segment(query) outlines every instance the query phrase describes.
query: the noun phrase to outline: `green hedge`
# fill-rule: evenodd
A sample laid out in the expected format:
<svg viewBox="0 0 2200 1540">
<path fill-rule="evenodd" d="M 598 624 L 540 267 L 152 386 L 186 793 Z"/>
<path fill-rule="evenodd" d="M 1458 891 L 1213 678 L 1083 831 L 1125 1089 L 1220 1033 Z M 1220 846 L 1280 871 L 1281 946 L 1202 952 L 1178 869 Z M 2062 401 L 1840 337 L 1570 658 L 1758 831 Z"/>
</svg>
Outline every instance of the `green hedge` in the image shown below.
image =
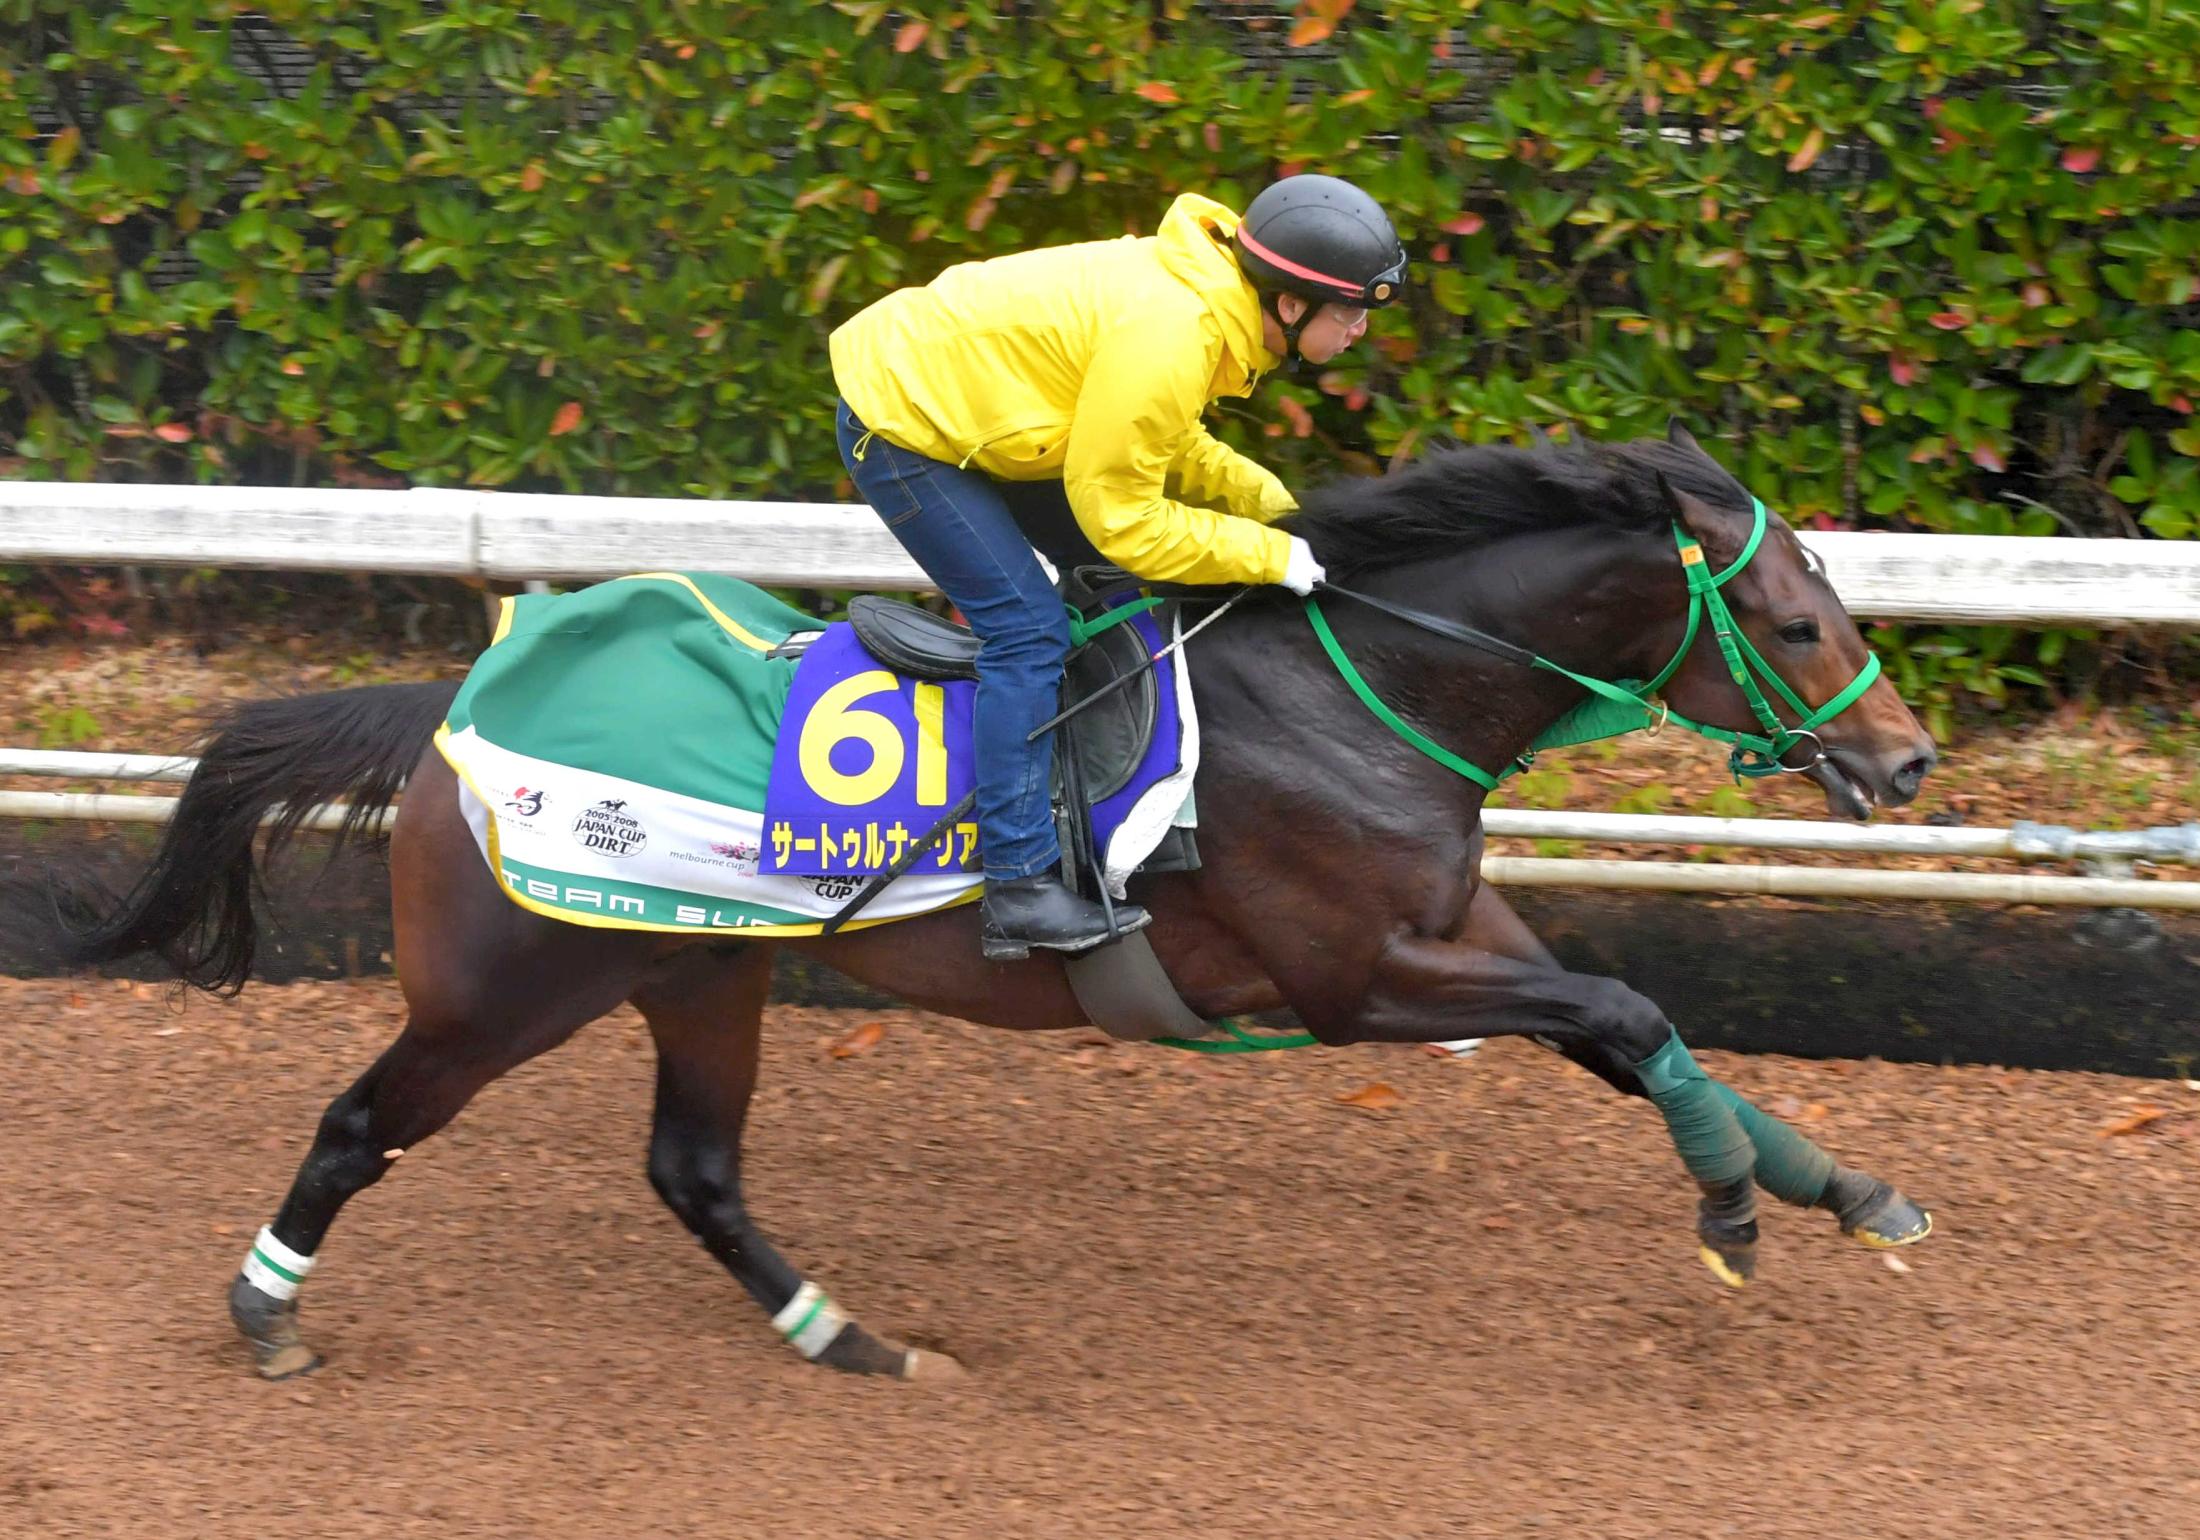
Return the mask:
<svg viewBox="0 0 2200 1540">
<path fill-rule="evenodd" d="M 1281 166 L 1359 177 L 1394 210 L 1425 282 L 1344 368 L 1270 386 L 1230 425 L 1289 478 L 1384 458 L 1438 434 L 1480 441 L 1564 421 L 1603 437 L 1650 432 L 1681 411 L 1762 495 L 1799 521 L 1991 533 L 2200 534 L 2200 0 L 1809 6 L 1761 16 L 1712 0 L 1382 5 L 1309 0 L 1295 24 L 1272 4 L 1073 0 L 1014 6 L 429 0 L 375 4 L 0 0 L 0 474 L 122 479 L 405 481 L 717 497 L 832 495 L 837 483 L 823 337 L 853 307 L 958 259 L 1150 227 L 1178 189 L 1245 197 Z M 1991 695 L 2010 672 L 1991 659 L 1968 682 Z"/>
</svg>

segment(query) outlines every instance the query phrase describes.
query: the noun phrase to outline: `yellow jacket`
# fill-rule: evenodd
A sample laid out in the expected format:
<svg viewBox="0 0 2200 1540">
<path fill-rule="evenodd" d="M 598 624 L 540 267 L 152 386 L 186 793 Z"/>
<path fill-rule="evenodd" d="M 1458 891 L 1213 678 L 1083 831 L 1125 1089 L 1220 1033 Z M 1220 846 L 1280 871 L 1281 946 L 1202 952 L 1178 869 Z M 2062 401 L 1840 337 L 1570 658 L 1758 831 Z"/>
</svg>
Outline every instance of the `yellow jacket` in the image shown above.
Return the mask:
<svg viewBox="0 0 2200 1540">
<path fill-rule="evenodd" d="M 1244 396 L 1277 359 L 1265 350 L 1258 297 L 1225 244 L 1238 216 L 1213 200 L 1189 194 L 1176 198 L 1154 236 L 1051 247 L 949 268 L 927 286 L 890 292 L 831 333 L 830 355 L 838 390 L 867 428 L 905 449 L 1012 481 L 1060 478 L 1086 538 L 1109 560 L 1144 579 L 1198 583 L 1274 583 L 1283 577 L 1290 543 L 1267 522 L 1297 506 L 1275 475 L 1212 438 L 1199 420 L 1207 404 L 1223 396 Z"/>
</svg>

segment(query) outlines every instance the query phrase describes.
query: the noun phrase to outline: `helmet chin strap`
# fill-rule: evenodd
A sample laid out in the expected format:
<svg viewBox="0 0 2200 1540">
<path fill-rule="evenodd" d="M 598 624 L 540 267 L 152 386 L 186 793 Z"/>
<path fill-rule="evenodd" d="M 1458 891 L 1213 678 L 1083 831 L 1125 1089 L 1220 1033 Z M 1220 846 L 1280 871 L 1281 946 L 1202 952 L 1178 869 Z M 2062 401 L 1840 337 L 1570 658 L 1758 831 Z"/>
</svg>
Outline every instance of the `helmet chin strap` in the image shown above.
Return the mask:
<svg viewBox="0 0 2200 1540">
<path fill-rule="evenodd" d="M 1287 322 L 1281 317 L 1279 300 L 1271 300 L 1268 313 L 1276 320 L 1284 339 L 1284 355 L 1286 372 L 1294 376 L 1298 375 L 1303 360 L 1298 347 L 1301 330 L 1316 316 L 1320 307 L 1309 302 L 1297 323 Z"/>
</svg>

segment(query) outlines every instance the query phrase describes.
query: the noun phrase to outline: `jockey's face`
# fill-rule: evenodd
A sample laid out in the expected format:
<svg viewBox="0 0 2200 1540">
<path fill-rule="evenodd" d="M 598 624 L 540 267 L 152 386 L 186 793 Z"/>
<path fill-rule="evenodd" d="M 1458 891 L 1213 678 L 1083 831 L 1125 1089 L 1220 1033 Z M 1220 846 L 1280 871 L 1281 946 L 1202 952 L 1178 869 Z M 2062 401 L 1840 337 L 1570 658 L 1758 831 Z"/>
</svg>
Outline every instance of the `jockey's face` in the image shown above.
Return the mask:
<svg viewBox="0 0 2200 1540">
<path fill-rule="evenodd" d="M 1325 302 L 1299 332 L 1298 352 L 1306 361 L 1316 364 L 1326 363 L 1357 341 L 1366 330 L 1368 313 L 1366 309 Z M 1277 297 L 1277 308 L 1286 323 L 1295 322 L 1308 311 L 1308 302 L 1298 295 L 1284 294 Z M 1281 352 L 1282 331 L 1270 323 L 1270 340 L 1272 351 Z"/>
</svg>

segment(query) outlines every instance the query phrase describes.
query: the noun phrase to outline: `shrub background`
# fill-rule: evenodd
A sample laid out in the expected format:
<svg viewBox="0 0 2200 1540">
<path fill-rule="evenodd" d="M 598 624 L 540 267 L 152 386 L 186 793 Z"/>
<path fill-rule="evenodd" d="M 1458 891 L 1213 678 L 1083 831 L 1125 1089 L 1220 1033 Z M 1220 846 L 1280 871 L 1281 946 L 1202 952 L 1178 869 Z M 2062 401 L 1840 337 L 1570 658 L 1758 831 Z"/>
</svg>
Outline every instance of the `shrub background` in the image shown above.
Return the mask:
<svg viewBox="0 0 2200 1540">
<path fill-rule="evenodd" d="M 1325 169 L 1363 181 L 1397 216 L 1420 282 L 1342 367 L 1275 380 L 1222 426 L 1290 479 L 1379 463 L 1434 438 L 1519 438 L 1531 421 L 1615 437 L 1658 431 L 1678 411 L 1759 494 L 1799 523 L 1988 533 L 2200 537 L 2200 0 L 1815 5 L 1758 15 L 1712 0 L 1451 4 L 1061 2 L 983 5 L 402 0 L 374 5 L 0 0 L 0 476 L 461 485 L 702 497 L 841 496 L 823 338 L 854 307 L 953 262 L 1043 243 L 1147 230 L 1179 189 L 1243 199 L 1280 169 Z M 2047 678 L 2081 634 L 1895 636 L 1908 690 L 1938 704 Z"/>
</svg>

